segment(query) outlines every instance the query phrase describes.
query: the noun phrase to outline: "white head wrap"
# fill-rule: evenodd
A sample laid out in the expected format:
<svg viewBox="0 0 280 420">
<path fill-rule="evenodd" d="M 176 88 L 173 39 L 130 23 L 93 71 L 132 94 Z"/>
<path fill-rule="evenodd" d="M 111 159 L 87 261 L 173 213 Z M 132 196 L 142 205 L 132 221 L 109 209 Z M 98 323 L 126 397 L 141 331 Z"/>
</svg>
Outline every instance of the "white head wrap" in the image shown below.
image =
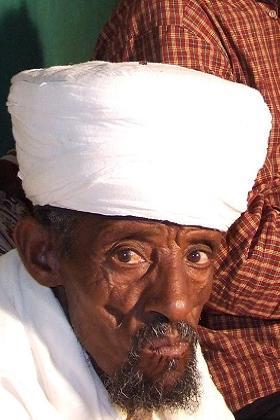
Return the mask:
<svg viewBox="0 0 280 420">
<path fill-rule="evenodd" d="M 207 74 L 173 65 L 155 64 L 89 62 L 77 65 L 27 71 L 20 73 L 13 78 L 8 104 L 12 119 L 14 136 L 16 140 L 20 174 L 27 197 L 36 205 L 49 205 L 105 215 L 133 216 L 159 220 L 166 220 L 185 225 L 197 225 L 225 231 L 246 207 L 246 199 L 265 157 L 271 121 L 270 113 L 261 95 L 254 89 Z"/>
</svg>

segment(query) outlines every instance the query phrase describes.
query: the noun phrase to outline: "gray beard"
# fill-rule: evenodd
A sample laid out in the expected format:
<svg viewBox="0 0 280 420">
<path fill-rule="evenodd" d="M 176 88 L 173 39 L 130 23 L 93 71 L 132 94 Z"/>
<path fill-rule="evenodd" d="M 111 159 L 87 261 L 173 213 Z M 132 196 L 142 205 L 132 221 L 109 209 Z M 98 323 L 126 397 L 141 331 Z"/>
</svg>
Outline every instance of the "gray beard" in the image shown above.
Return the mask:
<svg viewBox="0 0 280 420">
<path fill-rule="evenodd" d="M 172 323 L 174 324 L 158 323 L 144 327 L 136 334 L 129 354 L 128 359 L 115 375 L 110 377 L 99 371 L 99 375 L 107 390 L 112 403 L 117 405 L 129 413 L 133 413 L 139 410 L 152 411 L 168 411 L 172 412 L 177 410 L 182 409 L 189 413 L 194 413 L 198 408 L 200 401 L 200 377 L 197 368 L 196 352 L 197 338 L 196 331 L 188 324 L 184 322 Z M 144 345 L 154 338 L 164 337 L 171 328 L 178 331 L 180 338 L 188 341 L 191 346 L 191 354 L 181 378 L 177 380 L 172 387 L 165 387 L 159 382 L 147 381 L 138 367 L 139 354 Z M 166 371 L 173 371 L 176 367 L 176 359 L 170 359 Z"/>
</svg>

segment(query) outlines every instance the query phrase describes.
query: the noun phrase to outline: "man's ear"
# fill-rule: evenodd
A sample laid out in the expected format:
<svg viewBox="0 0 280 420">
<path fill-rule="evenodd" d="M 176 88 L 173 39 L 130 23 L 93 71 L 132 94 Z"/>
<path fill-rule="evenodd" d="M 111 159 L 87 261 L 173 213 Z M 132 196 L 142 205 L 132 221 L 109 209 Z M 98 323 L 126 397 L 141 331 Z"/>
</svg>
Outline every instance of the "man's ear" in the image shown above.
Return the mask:
<svg viewBox="0 0 280 420">
<path fill-rule="evenodd" d="M 33 278 L 43 285 L 49 287 L 54 287 L 62 284 L 60 276 L 60 271 L 59 254 L 57 245 L 57 241 L 54 240 L 54 235 L 45 228 L 39 223 L 31 215 L 19 221 L 14 231 L 14 238 L 18 252 L 27 270 Z"/>
</svg>

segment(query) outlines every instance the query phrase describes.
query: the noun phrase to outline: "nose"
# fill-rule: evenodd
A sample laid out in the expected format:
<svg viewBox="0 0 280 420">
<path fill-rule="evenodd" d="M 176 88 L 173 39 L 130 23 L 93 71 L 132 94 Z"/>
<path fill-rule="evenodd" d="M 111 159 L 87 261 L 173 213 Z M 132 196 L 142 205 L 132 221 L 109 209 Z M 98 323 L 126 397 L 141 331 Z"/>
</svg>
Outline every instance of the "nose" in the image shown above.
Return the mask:
<svg viewBox="0 0 280 420">
<path fill-rule="evenodd" d="M 146 323 L 156 321 L 167 322 L 190 321 L 189 317 L 191 312 L 194 307 L 194 292 L 188 273 L 186 265 L 182 256 L 177 254 L 165 259 L 159 263 L 156 271 L 146 291 L 144 299 L 144 315 Z"/>
</svg>

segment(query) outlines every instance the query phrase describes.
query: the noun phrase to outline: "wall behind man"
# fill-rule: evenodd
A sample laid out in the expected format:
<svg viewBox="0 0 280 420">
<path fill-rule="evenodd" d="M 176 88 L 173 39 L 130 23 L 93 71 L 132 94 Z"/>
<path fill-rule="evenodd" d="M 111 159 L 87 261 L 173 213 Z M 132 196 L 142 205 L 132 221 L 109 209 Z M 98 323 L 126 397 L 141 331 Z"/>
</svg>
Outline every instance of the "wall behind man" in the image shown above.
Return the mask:
<svg viewBox="0 0 280 420">
<path fill-rule="evenodd" d="M 76 63 L 90 59 L 97 36 L 105 22 L 108 18 L 118 0 L 0 0 L 0 73 L 1 77 L 0 90 L 0 156 L 13 146 L 13 142 L 9 115 L 6 110 L 5 104 L 9 89 L 11 76 L 22 70 L 55 65 Z"/>
</svg>

